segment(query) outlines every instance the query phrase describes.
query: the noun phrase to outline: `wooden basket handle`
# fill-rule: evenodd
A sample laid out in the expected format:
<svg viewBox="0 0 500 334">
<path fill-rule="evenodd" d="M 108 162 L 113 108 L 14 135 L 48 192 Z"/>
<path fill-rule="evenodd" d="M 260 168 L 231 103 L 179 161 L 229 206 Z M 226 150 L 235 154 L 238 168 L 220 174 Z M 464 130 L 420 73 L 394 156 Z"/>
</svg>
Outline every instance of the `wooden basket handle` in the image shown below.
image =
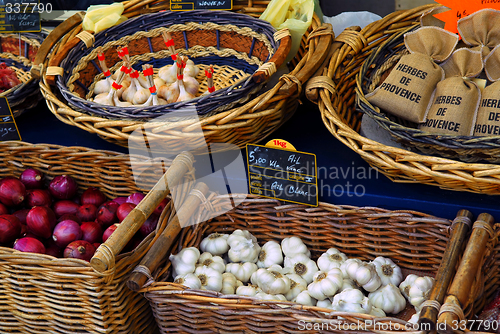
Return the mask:
<svg viewBox="0 0 500 334">
<path fill-rule="evenodd" d="M 143 287 L 147 280 L 158 267 L 161 262 L 170 251 L 176 238 L 180 232 L 182 227 L 180 221 L 184 222 L 188 220 L 198 208 L 202 201 L 202 197 L 199 195 L 200 191 L 203 196 L 205 196 L 210 188 L 204 183 L 200 182 L 195 187 L 172 219 L 149 250 L 138 266 L 135 268 L 127 282 L 127 286 L 134 291 L 138 291 Z"/>
<path fill-rule="evenodd" d="M 318 39 L 318 43 L 312 55 L 306 62 L 302 68 L 294 76 L 303 84 L 307 82 L 310 78 L 314 76 L 326 66 L 327 66 L 331 58 L 329 51 L 334 40 L 334 34 L 332 25 L 328 23 L 324 23 L 312 31 L 308 38 L 309 43 L 314 43 L 313 39 Z M 294 82 L 287 82 L 280 88 L 279 93 L 288 96 L 294 95 L 298 88 Z"/>
<path fill-rule="evenodd" d="M 85 12 L 78 12 L 72 16 L 67 19 L 51 31 L 49 35 L 47 36 L 38 50 L 30 72 L 32 76 L 36 79 L 40 79 L 43 74 L 42 66 L 40 65 L 44 63 L 50 52 L 60 39 L 69 32 L 77 26 L 82 23 Z M 52 81 L 54 81 L 53 76 L 52 77 Z"/>
<path fill-rule="evenodd" d="M 163 199 L 170 193 L 170 189 L 178 183 L 193 165 L 194 158 L 192 154 L 188 152 L 181 152 L 174 160 L 172 165 L 145 197 L 126 217 L 111 236 L 97 249 L 90 263 L 95 270 L 102 273 L 114 266 L 114 259 L 116 255 L 120 253 Z"/>
<path fill-rule="evenodd" d="M 264 65 L 253 74 L 252 78 L 254 82 L 258 84 L 264 82 L 269 79 L 284 62 L 287 57 L 292 45 L 292 40 L 289 34 L 280 39 L 280 44 L 277 51 L 274 54 Z"/>
</svg>

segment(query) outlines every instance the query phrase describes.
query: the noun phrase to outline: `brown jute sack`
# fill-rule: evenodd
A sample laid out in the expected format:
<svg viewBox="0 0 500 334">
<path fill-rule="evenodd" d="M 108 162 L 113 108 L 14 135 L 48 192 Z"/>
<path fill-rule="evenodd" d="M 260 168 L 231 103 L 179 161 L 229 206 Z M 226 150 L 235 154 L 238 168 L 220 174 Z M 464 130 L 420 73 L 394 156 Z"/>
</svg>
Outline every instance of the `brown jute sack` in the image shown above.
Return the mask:
<svg viewBox="0 0 500 334">
<path fill-rule="evenodd" d="M 458 41 L 457 35 L 436 27 L 422 27 L 415 31 L 405 34 L 405 44 L 410 53 L 399 60 L 383 83 L 372 92 L 366 95 L 367 100 L 371 103 L 386 111 L 403 119 L 416 123 L 421 123 L 425 121 L 428 106 L 437 83 L 444 79 L 444 71 L 435 63 L 443 61 L 451 55 Z"/>
<path fill-rule="evenodd" d="M 426 12 L 422 14 L 420 20 L 420 24 L 422 27 L 427 26 L 433 26 L 441 28 L 445 28 L 445 22 L 442 21 L 436 18 L 434 15 L 450 10 L 449 8 L 444 6 L 439 6 L 441 7 L 437 7 L 433 8 Z"/>
<path fill-rule="evenodd" d="M 491 136 L 500 135 L 500 81 L 498 81 L 500 78 L 500 45 L 492 50 L 485 61 L 485 69 L 488 79 L 495 82 L 487 86 L 482 92 L 481 100 L 479 108 L 478 108 L 476 124 L 474 128 L 474 136 Z"/>
<path fill-rule="evenodd" d="M 468 79 L 476 76 L 481 73 L 483 66 L 481 51 L 473 51 L 465 47 L 454 52 L 450 59 L 441 65 L 446 73 L 446 79 L 438 83 L 432 103 L 429 109 L 426 122 L 420 125 L 420 129 L 431 133 L 452 135 L 469 136 L 473 135 L 475 121 L 479 104 L 481 97 L 481 93 L 480 89 L 474 82 Z"/>
<path fill-rule="evenodd" d="M 500 11 L 498 10 L 487 8 L 476 12 L 457 21 L 457 29 L 464 42 L 474 50 L 481 50 L 483 58 L 484 60 L 493 48 L 500 44 Z"/>
</svg>

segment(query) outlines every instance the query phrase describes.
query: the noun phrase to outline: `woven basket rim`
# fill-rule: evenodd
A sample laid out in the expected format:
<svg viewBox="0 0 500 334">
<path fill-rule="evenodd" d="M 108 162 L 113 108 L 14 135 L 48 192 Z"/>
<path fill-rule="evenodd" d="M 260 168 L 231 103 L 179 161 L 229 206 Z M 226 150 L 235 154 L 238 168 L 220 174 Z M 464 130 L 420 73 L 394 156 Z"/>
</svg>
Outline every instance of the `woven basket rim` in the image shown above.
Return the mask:
<svg viewBox="0 0 500 334">
<path fill-rule="evenodd" d="M 224 111 L 240 101 L 246 102 L 250 96 L 255 95 L 265 83 L 258 84 L 254 83 L 251 77 L 243 78 L 229 86 L 218 90 L 206 96 L 200 96 L 185 102 L 178 102 L 165 105 L 141 107 L 136 106 L 126 107 L 107 106 L 89 101 L 84 98 L 77 96 L 66 87 L 69 79 L 66 68 L 64 76 L 58 76 L 57 84 L 66 101 L 84 113 L 94 116 L 102 116 L 108 119 L 138 119 L 147 120 L 166 115 L 171 112 L 180 111 L 185 108 L 189 110 L 195 109 L 198 116 L 209 112 Z M 128 20 L 120 24 L 95 35 L 96 41 L 93 46 L 93 50 L 100 45 L 100 39 L 109 40 L 109 35 L 115 32 L 120 32 L 122 26 L 131 26 L 137 23 L 143 25 L 145 20 L 155 22 L 161 19 L 165 21 L 186 18 L 184 24 L 190 22 L 196 23 L 196 15 L 211 17 L 215 15 L 222 21 L 229 20 L 224 25 L 229 27 L 233 26 L 243 30 L 251 27 L 260 29 L 260 34 L 265 34 L 276 52 L 281 42 L 273 40 L 272 35 L 277 31 L 268 22 L 254 18 L 244 14 L 221 11 L 194 10 L 187 12 L 164 12 L 145 14 Z M 66 64 L 72 59 L 74 53 L 80 49 L 77 45 L 60 64 L 64 69 Z M 231 18 L 238 18 L 238 25 L 234 22 L 230 22 Z M 210 106 L 208 111 L 203 111 L 205 105 Z M 214 24 L 213 19 L 206 24 Z M 73 70 L 76 64 L 70 66 Z M 258 71 L 257 67 L 252 74 Z M 273 55 L 269 54 L 268 59 Z M 242 25 L 245 20 L 245 25 Z"/>
</svg>

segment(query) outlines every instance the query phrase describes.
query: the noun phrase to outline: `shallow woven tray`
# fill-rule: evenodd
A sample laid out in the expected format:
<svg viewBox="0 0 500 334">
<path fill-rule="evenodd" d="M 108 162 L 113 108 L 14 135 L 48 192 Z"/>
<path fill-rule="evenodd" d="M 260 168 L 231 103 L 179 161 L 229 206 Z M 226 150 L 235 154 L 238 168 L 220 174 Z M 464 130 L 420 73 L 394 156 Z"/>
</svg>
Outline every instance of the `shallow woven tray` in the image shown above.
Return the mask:
<svg viewBox="0 0 500 334">
<path fill-rule="evenodd" d="M 411 27 L 417 27 L 421 15 L 436 5 L 428 5 L 404 11 L 397 11 L 369 25 L 362 30 L 354 29 L 347 29 L 337 37 L 332 47 L 329 66 L 325 68 L 323 74 L 310 81 L 307 90 L 308 98 L 313 101 L 317 101 L 325 126 L 337 139 L 357 153 L 373 167 L 395 182 L 410 183 L 421 183 L 440 187 L 444 189 L 489 194 L 500 194 L 500 166 L 492 164 L 466 163 L 455 160 L 423 155 L 404 149 L 395 148 L 364 137 L 359 134 L 362 113 L 356 111 L 356 91 L 362 91 L 360 73 L 364 61 L 382 44 L 389 38 Z"/>
<path fill-rule="evenodd" d="M 27 33 L 21 35 L 17 34 L 0 34 L 0 62 L 4 62 L 15 71 L 18 78 L 22 83 L 0 94 L 0 97 L 6 97 L 15 118 L 20 115 L 27 109 L 34 107 L 41 100 L 42 96 L 39 89 L 39 81 L 32 78 L 30 71 L 32 63 L 46 33 L 43 32 L 39 34 Z"/>
<path fill-rule="evenodd" d="M 418 129 L 416 124 L 405 122 L 398 118 L 391 116 L 376 106 L 372 105 L 365 96 L 383 82 L 383 77 L 392 69 L 406 49 L 402 46 L 404 34 L 410 30 L 418 28 L 418 26 L 393 35 L 368 57 L 360 70 L 358 80 L 361 80 L 362 92 L 358 90 L 357 108 L 372 118 L 379 126 L 387 131 L 394 139 L 402 144 L 407 149 L 425 154 L 460 160 L 464 162 L 472 163 L 477 162 L 500 163 L 500 136 L 461 136 L 434 134 Z"/>
<path fill-rule="evenodd" d="M 140 295 L 132 292 L 124 285 L 129 273 L 140 261 L 154 239 L 156 233 L 152 233 L 134 251 L 115 256 L 115 264 L 103 274 L 95 271 L 87 261 L 73 259 L 57 259 L 51 256 L 19 252 L 10 248 L 0 247 L 0 332 L 25 334 L 52 333 L 56 334 L 79 333 L 99 334 L 108 333 L 120 333 L 124 334 L 139 333 L 154 333 L 157 329 L 147 301 Z M 66 174 L 75 178 L 81 190 L 91 187 L 98 187 L 110 198 L 125 196 L 134 192 L 144 192 L 148 189 L 139 187 L 135 184 L 131 164 L 142 170 L 147 170 L 151 162 L 147 157 L 125 155 L 107 151 L 97 151 L 81 147 L 68 147 L 40 144 L 35 145 L 23 142 L 0 142 L 0 178 L 7 176 L 19 176 L 24 169 L 30 167 L 44 172 L 49 180 L 58 175 Z M 163 170 L 149 171 L 152 181 L 161 177 Z M 166 169 L 170 166 L 171 161 L 165 160 Z M 164 228 L 165 224 L 160 223 L 157 230 Z M 183 196 L 183 191 L 171 196 Z M 187 174 L 186 180 L 193 178 Z M 164 211 L 165 216 L 170 208 Z"/>
<path fill-rule="evenodd" d="M 239 103 L 243 103 L 260 90 L 265 82 L 257 83 L 247 77 L 253 74 L 278 51 L 279 41 L 275 41 L 273 35 L 276 31 L 269 23 L 241 14 L 222 11 L 191 11 L 182 13 L 174 12 L 163 12 L 142 15 L 128 20 L 95 35 L 95 41 L 90 49 L 78 45 L 69 52 L 60 65 L 64 70 L 64 75 L 57 77 L 57 86 L 68 103 L 77 110 L 93 116 L 104 117 L 114 120 L 129 120 L 138 119 L 146 121 L 175 111 L 180 112 L 195 110 L 200 115 L 227 110 Z M 165 65 L 171 65 L 170 52 L 166 49 L 161 32 L 170 32 L 176 44 L 176 52 L 190 57 L 196 64 L 230 66 L 234 71 L 216 71 L 215 76 L 221 78 L 225 85 L 208 96 L 199 97 L 189 101 L 146 107 L 137 106 L 125 107 L 107 106 L 84 99 L 89 87 L 101 70 L 97 64 L 97 47 L 102 46 L 110 69 L 115 70 L 121 66 L 121 62 L 116 52 L 116 46 L 128 45 L 131 63 L 136 70 L 142 71 L 142 64 L 150 64 L 157 70 Z M 200 76 L 203 81 L 203 71 Z"/>
<path fill-rule="evenodd" d="M 344 206 L 322 203 L 316 208 L 248 196 L 233 194 L 232 198 L 236 200 L 245 199 L 238 207 L 210 221 L 183 230 L 175 252 L 185 247 L 198 247 L 203 238 L 213 232 L 230 233 L 237 229 L 247 230 L 255 236 L 261 244 L 270 240 L 281 241 L 284 237 L 299 236 L 311 250 L 313 260 L 332 246 L 348 255 L 366 261 L 382 256 L 391 258 L 406 273 L 435 274 L 448 241 L 450 221 L 418 212 L 402 210 L 392 211 L 374 207 L 364 207 Z M 335 312 L 329 309 L 299 305 L 295 303 L 278 301 L 264 301 L 248 297 L 229 295 L 203 290 L 194 290 L 171 282 L 169 262 L 157 275 L 156 282 L 141 290 L 149 301 L 161 332 L 166 333 L 179 331 L 193 333 L 298 333 L 300 324 L 326 322 L 332 324 L 340 316 L 356 325 L 358 320 L 363 324 L 356 330 L 339 330 L 343 333 L 375 332 L 382 333 L 379 328 L 364 326 L 364 318 L 392 324 L 394 331 L 398 323 L 403 325 L 398 332 L 415 333 L 404 328 L 406 322 L 415 311 L 409 306 L 396 317 L 379 319 L 369 315 Z M 476 285 L 472 292 L 476 302 L 468 311 L 470 317 L 480 311 L 485 304 L 493 298 L 500 284 L 498 268 L 500 264 L 500 254 L 494 238 L 490 244 L 483 269 L 485 280 Z M 211 194 L 200 214 L 220 212 L 225 208 L 232 208 L 230 197 Z M 323 328 L 322 333 L 338 333 L 333 326 Z M 302 329 L 301 333 L 318 333 L 317 329 Z M 496 238 L 500 233 L 500 228 L 496 228 Z M 280 305 L 291 306 L 284 309 Z"/>
<path fill-rule="evenodd" d="M 318 17 L 314 15 L 311 28 L 306 32 L 296 57 L 291 62 L 291 72 L 282 76 L 272 84 L 267 92 L 252 98 L 246 103 L 238 105 L 231 109 L 211 116 L 201 116 L 197 119 L 187 119 L 170 121 L 164 120 L 155 124 L 148 125 L 152 135 L 147 139 L 151 149 L 169 147 L 171 151 L 191 150 L 210 143 L 229 143 L 242 148 L 248 143 L 260 141 L 274 131 L 292 115 L 298 106 L 303 85 L 322 63 L 331 44 L 333 32 L 330 26 L 321 24 Z M 49 85 L 50 79 L 43 70 L 54 57 L 47 59 L 39 57 L 32 72 L 43 76 L 40 86 L 49 108 L 61 121 L 98 135 L 108 141 L 127 147 L 129 140 L 143 140 L 143 136 L 130 138 L 134 131 L 143 127 L 145 123 L 138 120 L 112 120 L 102 117 L 91 116 L 74 109 L 66 102 L 54 87 Z M 168 8 L 169 3 L 160 1 L 127 1 L 125 5 L 125 15 L 131 17 Z M 70 33 L 52 40 L 46 39 L 48 49 L 55 45 L 54 54 L 81 31 L 81 17 L 66 21 L 60 26 Z M 257 14 L 263 11 L 268 2 L 240 1 L 234 10 L 251 14 Z"/>
</svg>

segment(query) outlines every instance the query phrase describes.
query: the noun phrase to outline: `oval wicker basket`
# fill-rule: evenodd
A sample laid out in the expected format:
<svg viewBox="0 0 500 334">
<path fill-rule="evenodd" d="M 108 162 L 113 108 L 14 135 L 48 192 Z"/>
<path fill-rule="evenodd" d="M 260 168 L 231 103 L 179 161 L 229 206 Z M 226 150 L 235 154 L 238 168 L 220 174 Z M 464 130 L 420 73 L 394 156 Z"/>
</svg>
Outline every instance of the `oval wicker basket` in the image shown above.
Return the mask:
<svg viewBox="0 0 500 334">
<path fill-rule="evenodd" d="M 167 120 L 148 125 L 148 144 L 153 150 L 156 144 L 176 152 L 198 148 L 206 143 L 227 143 L 243 147 L 248 143 L 259 141 L 266 137 L 284 123 L 297 108 L 303 85 L 323 62 L 332 41 L 332 31 L 329 25 L 320 25 L 319 19 L 315 14 L 312 25 L 304 37 L 296 57 L 292 62 L 293 69 L 287 74 L 280 77 L 278 82 L 271 85 L 269 90 L 259 95 L 251 96 L 248 102 L 236 105 L 230 109 L 213 115 L 205 115 L 195 119 Z M 75 109 L 64 100 L 56 89 L 50 85 L 50 78 L 44 70 L 55 58 L 58 52 L 81 31 L 81 18 L 72 17 L 60 25 L 62 31 L 70 31 L 65 35 L 46 38 L 46 50 L 55 45 L 53 55 L 48 59 L 38 58 L 37 65 L 32 72 L 44 74 L 40 86 L 49 108 L 61 121 L 98 135 L 108 141 L 127 147 L 129 140 L 144 141 L 144 135 L 137 136 L 134 131 L 143 129 L 145 123 L 139 120 L 111 119 L 85 114 Z M 168 9 L 169 2 L 159 1 L 125 1 L 125 16 L 132 17 L 149 13 L 155 13 L 162 9 Z M 264 10 L 268 2 L 236 1 L 233 7 L 235 11 L 256 15 Z"/>
<path fill-rule="evenodd" d="M 277 53 L 285 51 L 287 43 L 281 43 L 273 38 L 275 30 L 269 23 L 246 15 L 222 11 L 206 11 L 196 10 L 187 12 L 164 12 L 145 14 L 128 20 L 95 35 L 95 41 L 90 48 L 75 46 L 61 62 L 60 67 L 64 69 L 64 74 L 57 77 L 57 85 L 67 103 L 74 109 L 91 116 L 107 118 L 112 121 L 123 120 L 139 120 L 145 122 L 173 112 L 179 117 L 184 113 L 209 116 L 232 108 L 238 104 L 244 103 L 261 89 L 265 81 L 258 83 L 250 79 L 261 73 L 260 68 Z M 122 64 L 116 52 L 116 47 L 126 45 L 130 54 L 130 61 L 133 68 L 142 72 L 142 65 L 147 64 L 152 65 L 157 70 L 166 65 L 172 65 L 171 53 L 164 44 L 162 33 L 171 33 L 176 45 L 176 53 L 189 56 L 201 70 L 197 78 L 201 84 L 195 99 L 187 101 L 147 107 L 141 106 L 124 107 L 103 105 L 89 100 L 93 95 L 93 88 L 96 81 L 104 78 L 102 71 L 97 65 L 97 46 L 102 48 L 112 72 L 118 70 Z M 204 69 L 214 64 L 216 90 L 207 96 L 202 95 L 208 90 L 204 82 Z M 276 63 L 277 68 L 282 64 Z"/>
<path fill-rule="evenodd" d="M 481 162 L 490 163 L 500 163 L 500 136 L 462 136 L 439 134 L 434 134 L 418 129 L 416 124 L 404 121 L 388 114 L 368 101 L 365 96 L 382 83 L 384 75 L 394 67 L 401 56 L 407 50 L 403 45 L 404 34 L 410 30 L 418 28 L 418 26 L 394 34 L 383 43 L 367 57 L 360 70 L 357 80 L 361 80 L 362 90 L 357 91 L 358 97 L 357 108 L 372 118 L 379 126 L 385 130 L 398 142 L 409 150 L 420 153 L 454 159 L 469 163 Z"/>
<path fill-rule="evenodd" d="M 332 246 L 349 256 L 367 261 L 379 256 L 389 257 L 407 273 L 432 275 L 436 273 L 448 241 L 450 221 L 414 211 L 392 211 L 374 207 L 343 206 L 321 203 L 315 208 L 249 196 L 233 194 L 229 197 L 210 194 L 200 214 L 212 214 L 232 207 L 231 200 L 245 200 L 238 207 L 209 221 L 183 229 L 175 252 L 185 247 L 199 247 L 201 239 L 214 232 L 228 234 L 237 229 L 247 230 L 255 236 L 261 245 L 270 240 L 280 241 L 284 238 L 294 236 L 300 237 L 310 250 L 313 260 Z M 305 306 L 290 302 L 262 300 L 235 295 L 225 295 L 212 291 L 191 289 L 171 282 L 169 261 L 161 271 L 156 272 L 157 278 L 155 282 L 141 290 L 149 301 L 161 332 L 179 331 L 193 333 L 212 333 L 216 332 L 233 333 L 319 333 L 382 333 L 381 327 L 373 327 L 374 322 L 392 324 L 392 330 L 403 333 L 416 333 L 411 327 L 405 328 L 406 322 L 415 311 L 409 306 L 396 317 L 377 318 L 373 316 L 354 313 L 338 312 L 314 306 Z M 489 250 L 482 270 L 487 281 L 479 280 L 472 292 L 475 302 L 466 312 L 471 317 L 479 312 L 495 295 L 500 283 L 498 270 L 500 255 L 496 246 L 500 228 L 496 228 L 495 236 L 489 244 Z M 320 331 L 315 327 L 304 328 L 306 323 L 329 323 Z M 347 327 L 335 327 L 339 316 L 345 319 Z M 365 325 L 364 320 L 372 320 L 371 325 Z"/>
<path fill-rule="evenodd" d="M 51 256 L 21 252 L 5 247 L 0 247 L 0 317 L 0 333 L 91 333 L 95 334 L 112 333 L 155 333 L 157 329 L 147 301 L 142 296 L 131 291 L 125 285 L 125 280 L 150 247 L 155 237 L 155 233 L 151 233 L 134 251 L 117 255 L 113 266 L 103 274 L 95 271 L 89 263 L 82 260 L 72 259 L 58 259 Z M 66 147 L 54 145 L 32 144 L 21 142 L 0 142 L 0 178 L 8 176 L 18 176 L 26 168 L 34 168 L 44 172 L 48 180 L 58 175 L 66 174 L 75 178 L 81 190 L 91 187 L 98 187 L 110 198 L 129 195 L 134 192 L 144 192 L 148 190 L 136 186 L 131 165 L 142 170 L 149 170 L 148 158 L 144 157 L 120 154 L 108 151 L 97 151 L 81 147 Z M 153 172 L 151 179 L 159 179 L 162 175 L 162 170 Z M 156 231 L 162 230 L 166 225 L 161 218 Z M 181 200 L 184 190 L 173 195 L 177 200 Z M 168 205 L 162 216 L 167 215 L 170 209 Z M 171 161 L 166 160 L 166 168 L 171 167 Z M 184 179 L 191 180 L 193 175 L 189 174 Z"/>
<path fill-rule="evenodd" d="M 360 30 L 356 29 L 347 29 L 335 39 L 331 52 L 332 56 L 328 67 L 324 69 L 323 75 L 314 78 L 308 83 L 307 94 L 309 99 L 317 102 L 324 124 L 335 137 L 358 154 L 372 166 L 395 182 L 428 184 L 449 190 L 465 191 L 488 194 L 500 194 L 500 167 L 494 164 L 466 163 L 455 160 L 423 155 L 403 149 L 392 147 L 364 137 L 359 134 L 362 113 L 356 110 L 356 91 L 362 92 L 360 73 L 364 62 L 377 48 L 394 35 L 411 27 L 417 27 L 420 15 L 435 7 L 435 5 L 427 5 L 408 10 L 394 12 Z"/>
<path fill-rule="evenodd" d="M 30 71 L 32 64 L 44 38 L 45 32 L 37 34 L 33 33 L 13 34 L 0 34 L 0 63 L 3 62 L 9 67 L 13 69 L 21 82 L 22 83 L 0 94 L 0 97 L 6 97 L 14 117 L 21 115 L 27 109 L 34 107 L 42 98 L 39 87 L 39 81 L 31 77 Z"/>
</svg>

